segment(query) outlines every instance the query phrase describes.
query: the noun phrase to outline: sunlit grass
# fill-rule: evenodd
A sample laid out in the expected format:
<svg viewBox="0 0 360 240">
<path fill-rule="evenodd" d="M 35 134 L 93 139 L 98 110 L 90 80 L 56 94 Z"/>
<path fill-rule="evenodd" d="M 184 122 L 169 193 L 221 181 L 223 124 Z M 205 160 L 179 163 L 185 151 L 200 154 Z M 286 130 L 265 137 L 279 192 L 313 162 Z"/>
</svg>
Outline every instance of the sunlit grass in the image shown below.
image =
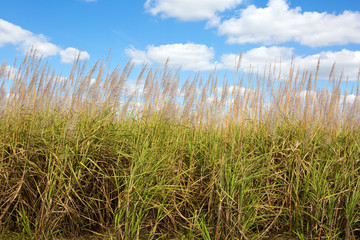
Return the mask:
<svg viewBox="0 0 360 240">
<path fill-rule="evenodd" d="M 126 90 L 126 82 L 132 70 L 130 62 L 123 70 L 105 71 L 105 64 L 99 63 L 88 69 L 77 61 L 68 77 L 64 79 L 52 74 L 49 67 L 30 53 L 21 64 L 15 77 L 11 78 L 4 65 L 0 69 L 2 91 L 0 119 L 0 229 L 4 238 L 13 235 L 15 239 L 72 239 L 87 236 L 103 239 L 346 239 L 360 238 L 360 166 L 359 93 L 357 88 L 350 101 L 340 94 L 339 85 L 340 80 L 330 76 L 334 83 L 331 91 L 317 89 L 315 75 L 295 73 L 293 65 L 288 78 L 268 80 L 270 73 L 253 76 L 255 82 L 248 88 L 240 72 L 230 81 L 220 79 L 212 72 L 207 80 L 196 76 L 179 87 L 179 73 L 168 68 L 151 70 L 143 67 L 136 82 L 137 91 Z M 281 81 L 278 88 L 273 87 L 273 81 Z"/>
</svg>

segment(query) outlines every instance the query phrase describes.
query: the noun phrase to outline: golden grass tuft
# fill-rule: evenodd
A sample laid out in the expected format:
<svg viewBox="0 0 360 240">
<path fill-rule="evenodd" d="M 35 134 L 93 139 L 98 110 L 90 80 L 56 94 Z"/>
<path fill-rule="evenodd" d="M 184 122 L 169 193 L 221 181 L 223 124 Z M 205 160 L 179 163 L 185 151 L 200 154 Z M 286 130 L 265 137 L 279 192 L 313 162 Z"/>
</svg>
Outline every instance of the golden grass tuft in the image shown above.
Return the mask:
<svg viewBox="0 0 360 240">
<path fill-rule="evenodd" d="M 15 73 L 10 74 L 5 63 L 0 66 L 0 228 L 2 237 L 34 239 L 62 239 L 91 237 L 103 239 L 246 239 L 286 238 L 293 239 L 356 239 L 360 237 L 360 143 L 359 119 L 360 113 L 359 83 L 355 92 L 341 95 L 340 86 L 342 79 L 336 79 L 331 71 L 329 80 L 333 89 L 320 89 L 317 85 L 317 73 L 295 71 L 295 65 L 291 66 L 287 79 L 281 79 L 281 74 L 272 66 L 260 74 L 240 73 L 241 54 L 236 64 L 231 84 L 226 76 L 220 79 L 215 70 L 205 79 L 201 73 L 189 76 L 180 87 L 180 70 L 170 69 L 166 63 L 163 69 L 142 67 L 134 85 L 129 85 L 130 75 L 136 70 L 130 61 L 122 70 L 118 67 L 109 72 L 106 63 L 98 62 L 89 68 L 77 58 L 68 77 L 58 76 L 50 66 L 37 57 L 34 51 L 26 55 Z"/>
</svg>

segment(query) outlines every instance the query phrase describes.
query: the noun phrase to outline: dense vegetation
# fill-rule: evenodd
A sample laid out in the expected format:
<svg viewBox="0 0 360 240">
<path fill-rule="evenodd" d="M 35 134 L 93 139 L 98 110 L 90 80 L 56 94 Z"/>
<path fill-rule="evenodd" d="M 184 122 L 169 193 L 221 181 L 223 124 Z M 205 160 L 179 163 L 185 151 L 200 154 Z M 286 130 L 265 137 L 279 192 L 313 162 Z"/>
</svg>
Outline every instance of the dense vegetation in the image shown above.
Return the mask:
<svg viewBox="0 0 360 240">
<path fill-rule="evenodd" d="M 339 87 L 340 79 L 330 76 L 334 86 L 330 91 L 316 87 L 317 74 L 297 73 L 292 65 L 287 79 L 280 79 L 275 71 L 262 74 L 241 74 L 236 70 L 231 85 L 226 78 L 221 82 L 214 71 L 204 82 L 200 75 L 190 78 L 179 88 L 179 73 L 165 67 L 161 70 L 144 68 L 140 72 L 132 92 L 126 82 L 133 70 L 130 63 L 121 71 L 117 68 L 108 73 L 106 64 L 100 63 L 88 68 L 77 60 L 68 78 L 57 77 L 48 65 L 36 57 L 34 52 L 26 56 L 16 72 L 11 73 L 4 63 L 0 68 L 1 94 L 0 131 L 0 233 L 4 238 L 49 239 L 77 238 L 87 236 L 102 239 L 338 239 L 360 239 L 360 106 L 359 89 L 354 93 L 351 102 L 341 93 Z"/>
</svg>

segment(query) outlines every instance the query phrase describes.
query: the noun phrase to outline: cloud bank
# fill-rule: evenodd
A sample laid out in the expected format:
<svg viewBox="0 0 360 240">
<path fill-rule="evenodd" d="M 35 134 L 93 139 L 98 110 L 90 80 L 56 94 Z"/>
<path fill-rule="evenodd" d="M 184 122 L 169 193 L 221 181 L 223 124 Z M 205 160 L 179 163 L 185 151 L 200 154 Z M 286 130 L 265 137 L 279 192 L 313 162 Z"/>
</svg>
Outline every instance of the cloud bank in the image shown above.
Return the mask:
<svg viewBox="0 0 360 240">
<path fill-rule="evenodd" d="M 313 47 L 318 47 L 334 45 L 342 45 L 352 43 L 360 43 L 360 12 L 345 11 L 339 15 L 322 12 L 324 13 L 314 12 L 302 12 L 301 7 L 290 8 L 286 0 L 269 0 L 267 7 L 261 8 L 251 5 L 240 11 L 239 17 L 234 17 L 219 23 L 217 27 L 220 35 L 225 35 L 228 37 L 227 42 L 232 44 L 259 43 L 267 45 L 284 43 L 291 41 L 296 42 L 302 45 Z"/>
<path fill-rule="evenodd" d="M 290 8 L 289 4 L 287 0 L 269 0 L 265 8 L 259 8 L 254 5 L 250 5 L 239 10 L 237 16 L 227 19 L 220 19 L 225 17 L 220 15 L 226 10 L 233 10 L 241 4 L 243 0 L 165 0 L 147 0 L 144 6 L 146 11 L 155 16 L 159 15 L 164 18 L 174 18 L 184 21 L 196 21 L 207 20 L 207 27 L 216 27 L 219 34 L 227 36 L 227 43 L 234 44 L 240 44 L 253 43 L 265 45 L 279 44 L 287 42 L 295 42 L 305 46 L 316 47 L 339 45 L 345 45 L 351 43 L 360 43 L 360 12 L 356 11 L 345 11 L 339 14 L 311 11 L 302 11 L 301 7 Z"/>
<path fill-rule="evenodd" d="M 276 63 L 277 69 L 279 69 L 281 60 L 281 70 L 285 76 L 288 74 L 292 59 L 295 66 L 295 70 L 314 72 L 315 74 L 319 58 L 320 60 L 320 66 L 318 74 L 319 79 L 327 80 L 329 76 L 334 63 L 335 63 L 334 77 L 339 77 L 343 71 L 344 80 L 348 80 L 353 81 L 357 80 L 360 66 L 360 51 L 352 51 L 345 49 L 338 51 L 323 51 L 316 54 L 305 56 L 296 56 L 293 48 L 281 47 L 263 47 L 255 48 L 243 53 L 241 65 L 241 70 L 248 70 L 250 65 L 254 72 L 258 71 L 263 72 L 265 68 L 272 64 Z M 235 60 L 239 56 L 235 54 L 225 54 L 221 56 L 221 61 L 225 69 L 233 69 Z"/>
<path fill-rule="evenodd" d="M 296 56 L 294 52 L 294 48 L 273 46 L 269 47 L 263 46 L 251 49 L 243 53 L 240 68 L 243 71 L 249 71 L 250 65 L 253 72 L 262 72 L 270 65 L 276 63 L 277 69 L 279 69 L 281 60 L 281 71 L 286 75 L 290 68 L 292 59 L 293 59 L 296 69 L 309 71 L 315 73 L 318 61 L 320 59 L 319 79 L 328 79 L 333 65 L 336 62 L 335 76 L 339 77 L 343 70 L 345 79 L 347 78 L 352 81 L 357 80 L 360 66 L 360 51 L 352 51 L 345 49 L 338 51 L 323 51 L 316 54 L 305 56 Z M 175 67 L 181 67 L 185 70 L 201 71 L 212 70 L 216 67 L 218 69 L 233 70 L 236 62 L 240 54 L 231 53 L 221 55 L 219 63 L 215 58 L 215 53 L 214 49 L 202 44 L 188 43 L 186 44 L 170 44 L 157 46 L 151 45 L 147 46 L 146 50 L 140 50 L 133 47 L 127 49 L 126 53 L 132 60 L 135 64 L 164 64 L 167 59 L 169 59 L 169 65 Z"/>
</svg>

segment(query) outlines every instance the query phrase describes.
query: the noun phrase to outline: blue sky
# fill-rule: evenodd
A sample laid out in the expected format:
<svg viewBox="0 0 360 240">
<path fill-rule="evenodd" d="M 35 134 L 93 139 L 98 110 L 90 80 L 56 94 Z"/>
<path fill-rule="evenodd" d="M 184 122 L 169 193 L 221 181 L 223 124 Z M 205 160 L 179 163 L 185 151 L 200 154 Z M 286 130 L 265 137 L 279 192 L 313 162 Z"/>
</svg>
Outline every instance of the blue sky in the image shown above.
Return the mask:
<svg viewBox="0 0 360 240">
<path fill-rule="evenodd" d="M 11 65 L 15 57 L 23 56 L 32 46 L 36 46 L 41 54 L 57 69 L 65 72 L 70 68 L 74 56 L 81 50 L 81 59 L 86 60 L 91 64 L 102 58 L 106 58 L 108 52 L 111 47 L 112 64 L 123 66 L 131 56 L 135 63 L 140 65 L 144 63 L 162 65 L 169 57 L 169 65 L 176 67 L 181 65 L 184 72 L 211 71 L 216 66 L 220 71 L 233 70 L 235 58 L 243 50 L 242 69 L 246 69 L 251 65 L 255 69 L 260 71 L 269 63 L 282 59 L 282 67 L 288 67 L 293 55 L 298 68 L 314 71 L 319 57 L 321 61 L 320 70 L 320 78 L 326 80 L 329 74 L 332 64 L 336 62 L 338 76 L 342 70 L 350 81 L 356 81 L 360 65 L 360 1 L 350 0 L 295 0 L 291 1 L 279 0 L 120 0 L 2 0 L 0 4 L 0 61 L 4 60 Z"/>
</svg>

